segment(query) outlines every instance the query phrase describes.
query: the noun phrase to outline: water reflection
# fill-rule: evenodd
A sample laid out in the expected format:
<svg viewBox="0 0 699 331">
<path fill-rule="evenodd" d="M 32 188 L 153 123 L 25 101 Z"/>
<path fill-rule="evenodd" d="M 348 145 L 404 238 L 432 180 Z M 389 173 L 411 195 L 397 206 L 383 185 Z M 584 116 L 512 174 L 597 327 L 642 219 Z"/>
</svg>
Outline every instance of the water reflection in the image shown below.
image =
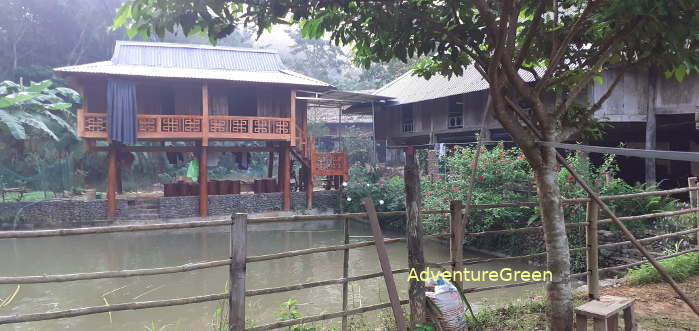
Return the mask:
<svg viewBox="0 0 699 331">
<path fill-rule="evenodd" d="M 86 272 L 171 266 L 207 260 L 226 259 L 229 255 L 229 237 L 226 226 L 217 228 L 45 238 L 0 240 L 0 274 L 4 276 Z M 227 282 L 227 267 L 178 274 L 46 284 L 23 284 L 18 295 L 9 306 L 0 309 L 0 315 L 53 311 L 80 307 L 191 296 L 223 292 Z M 0 330 L 139 330 L 154 322 L 158 326 L 170 325 L 166 330 L 209 330 L 217 302 L 192 305 L 92 315 L 77 318 L 19 324 L 14 326 L 0 326 Z M 342 251 L 314 254 L 249 264 L 246 282 L 249 289 L 267 288 L 342 277 Z M 344 241 L 341 222 L 298 222 L 285 228 L 251 225 L 248 237 L 248 255 L 252 256 L 338 244 Z M 247 315 L 254 323 L 261 324 L 276 321 L 280 303 L 292 297 L 300 302 L 299 308 L 305 316 L 341 310 L 341 285 L 332 285 L 297 291 L 252 297 L 247 299 Z M 349 307 L 354 308 L 388 301 L 382 278 L 354 282 L 350 286 Z M 380 271 L 375 249 L 371 246 L 352 250 L 350 254 L 350 277 Z M 470 298 L 477 304 L 485 298 L 491 303 L 515 298 L 540 287 L 530 286 L 471 294 Z M 432 241 L 425 241 L 425 259 L 430 262 L 443 262 L 449 259 L 448 246 Z M 386 245 L 393 269 L 407 267 L 407 254 L 405 242 Z M 488 264 L 471 266 L 475 269 L 494 270 L 504 267 L 530 270 L 526 264 Z M 369 228 L 361 223 L 351 223 L 351 235 L 370 236 Z M 407 274 L 395 275 L 401 297 L 407 297 Z M 0 297 L 6 297 L 14 291 L 15 285 L 0 285 Z M 468 283 L 467 286 L 488 286 L 492 282 Z M 352 242 L 364 241 L 371 238 L 353 238 Z"/>
</svg>

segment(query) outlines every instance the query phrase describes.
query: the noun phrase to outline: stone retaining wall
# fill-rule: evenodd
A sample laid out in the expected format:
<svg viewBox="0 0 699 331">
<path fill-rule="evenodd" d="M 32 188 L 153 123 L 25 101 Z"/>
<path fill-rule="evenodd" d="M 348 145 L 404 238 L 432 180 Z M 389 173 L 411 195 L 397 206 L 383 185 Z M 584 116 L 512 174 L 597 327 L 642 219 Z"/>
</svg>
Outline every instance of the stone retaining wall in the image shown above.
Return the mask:
<svg viewBox="0 0 699 331">
<path fill-rule="evenodd" d="M 232 195 L 215 195 L 209 196 L 209 215 L 213 216 L 222 215 L 229 215 L 236 212 L 250 213 L 277 210 L 281 209 L 281 192 L 275 193 L 248 194 Z M 160 218 L 172 218 L 193 217 L 199 215 L 199 198 L 196 196 L 188 196 L 184 197 L 166 197 L 160 198 Z M 327 210 L 334 211 L 338 204 L 337 199 L 337 191 L 318 191 L 313 193 L 314 201 L 314 208 L 321 210 Z M 292 209 L 305 209 L 306 205 L 304 192 L 292 192 Z"/>
<path fill-rule="evenodd" d="M 35 202 L 22 202 L 0 203 L 0 229 L 12 229 L 15 217 L 19 211 L 18 228 L 48 228 L 75 227 L 91 225 L 97 221 L 106 219 L 106 200 L 96 200 L 90 201 L 62 199 L 58 200 L 47 200 Z M 220 195 L 209 196 L 210 216 L 229 215 L 236 212 L 252 213 L 281 209 L 281 193 L 266 193 L 262 194 Z M 199 196 L 188 196 L 186 197 L 165 197 L 159 198 L 159 218 L 174 218 L 195 217 L 199 215 Z M 334 211 L 338 203 L 337 198 L 337 191 L 319 191 L 314 193 L 314 208 L 324 211 Z M 136 216 L 140 199 L 117 199 L 117 216 L 121 219 L 129 219 Z M 292 192 L 292 209 L 305 209 L 305 192 Z"/>
</svg>

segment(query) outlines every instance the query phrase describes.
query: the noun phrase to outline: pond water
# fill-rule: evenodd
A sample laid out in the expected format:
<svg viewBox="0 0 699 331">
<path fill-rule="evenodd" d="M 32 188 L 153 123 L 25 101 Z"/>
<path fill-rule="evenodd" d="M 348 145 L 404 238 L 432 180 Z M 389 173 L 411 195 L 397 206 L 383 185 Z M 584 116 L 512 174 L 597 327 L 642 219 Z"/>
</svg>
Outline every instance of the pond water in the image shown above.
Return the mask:
<svg viewBox="0 0 699 331">
<path fill-rule="evenodd" d="M 201 261 L 228 258 L 229 238 L 226 227 L 215 228 L 24 239 L 0 239 L 0 276 L 12 276 L 103 271 L 171 266 Z M 8 306 L 0 309 L 0 315 L 46 312 L 82 307 L 138 301 L 158 300 L 224 292 L 227 279 L 227 266 L 178 274 L 46 284 L 27 284 L 21 286 L 18 294 Z M 74 318 L 0 326 L 0 330 L 144 330 L 150 325 L 171 330 L 212 330 L 212 323 L 218 302 L 191 305 L 91 315 Z M 338 251 L 247 264 L 247 289 L 267 288 L 342 277 L 342 252 Z M 248 234 L 249 256 L 331 245 L 343 243 L 342 222 L 324 221 L 320 222 L 298 222 L 283 228 L 251 225 Z M 341 284 L 247 298 L 247 315 L 250 323 L 261 325 L 277 320 L 280 303 L 292 298 L 299 301 L 298 309 L 304 316 L 339 311 L 341 307 Z M 382 278 L 350 283 L 349 307 L 353 308 L 389 301 Z M 485 303 L 496 304 L 530 296 L 534 292 L 541 293 L 542 286 L 532 285 L 477 293 L 467 296 L 476 309 Z M 350 276 L 380 272 L 375 246 L 350 250 Z M 449 259 L 448 245 L 428 240 L 425 244 L 425 257 L 428 262 L 443 262 Z M 387 244 L 392 269 L 407 267 L 406 243 Z M 474 265 L 472 270 L 498 270 L 505 267 L 521 270 L 534 270 L 529 264 L 508 262 Z M 351 224 L 352 242 L 371 240 L 368 225 L 359 222 Z M 408 273 L 395 275 L 401 299 L 407 297 Z M 0 285 L 0 298 L 7 298 L 17 287 L 12 285 Z M 491 282 L 467 283 L 467 287 L 492 286 Z M 323 327 L 334 326 L 339 320 L 324 322 Z M 375 318 L 376 312 L 364 314 L 369 319 Z M 478 256 L 466 253 L 466 258 Z M 386 237 L 399 236 L 388 233 Z"/>
</svg>

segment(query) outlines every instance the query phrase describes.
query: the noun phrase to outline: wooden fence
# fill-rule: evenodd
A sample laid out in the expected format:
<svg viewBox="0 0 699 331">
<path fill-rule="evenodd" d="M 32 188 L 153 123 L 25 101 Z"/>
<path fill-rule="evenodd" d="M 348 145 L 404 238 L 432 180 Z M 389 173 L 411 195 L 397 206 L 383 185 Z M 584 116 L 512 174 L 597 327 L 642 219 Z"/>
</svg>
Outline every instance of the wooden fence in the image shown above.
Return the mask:
<svg viewBox="0 0 699 331">
<path fill-rule="evenodd" d="M 227 300 L 229 307 L 229 326 L 231 330 L 260 331 L 337 318 L 342 318 L 343 331 L 348 329 L 347 317 L 390 307 L 391 303 L 383 303 L 351 309 L 347 308 L 348 284 L 356 281 L 383 277 L 383 272 L 349 276 L 349 253 L 351 249 L 375 245 L 374 241 L 349 243 L 349 223 L 351 219 L 366 218 L 367 213 L 346 213 L 329 215 L 304 215 L 281 217 L 248 218 L 246 214 L 236 214 L 229 220 L 164 224 L 136 225 L 29 231 L 0 231 L 0 239 L 11 238 L 33 238 L 108 233 L 181 229 L 221 226 L 230 226 L 230 259 L 206 261 L 167 267 L 68 274 L 0 277 L 0 284 L 22 284 L 64 282 L 95 279 L 158 275 L 228 266 L 230 289 L 228 293 L 218 293 L 174 299 L 122 303 L 49 312 L 4 316 L 0 316 L 0 324 L 7 324 L 57 319 L 109 312 L 173 306 L 222 300 Z M 312 220 L 344 220 L 344 240 L 343 244 L 255 256 L 246 256 L 246 236 L 248 224 L 303 221 Z M 342 285 L 342 310 L 335 312 L 276 322 L 245 329 L 245 297 L 279 293 L 330 285 Z M 245 288 L 246 264 L 331 251 L 343 251 L 343 263 L 342 278 L 322 280 L 285 286 L 250 290 Z M 541 226 L 479 232 L 468 232 L 457 219 L 463 217 L 463 204 L 459 201 L 452 201 L 450 210 L 425 210 L 422 214 L 451 215 L 451 233 L 425 236 L 423 238 L 450 238 L 451 260 L 425 264 L 432 267 L 449 268 L 462 271 L 464 265 L 531 259 L 544 257 L 546 253 L 541 253 L 510 257 L 467 259 L 462 258 L 462 238 L 521 233 L 530 233 L 542 231 Z M 571 252 L 587 252 L 587 272 L 571 275 L 576 278 L 587 276 L 590 298 L 599 297 L 599 273 L 629 268 L 641 265 L 645 261 L 600 269 L 597 264 L 599 249 L 611 248 L 632 244 L 628 241 L 600 245 L 597 239 L 597 226 L 612 223 L 611 219 L 600 219 L 596 205 L 588 198 L 564 199 L 563 204 L 587 204 L 586 221 L 566 224 L 567 228 L 584 228 L 586 232 L 586 247 L 570 248 Z M 699 194 L 696 179 L 690 179 L 688 187 L 669 190 L 600 197 L 605 201 L 689 193 L 690 197 L 689 208 L 666 212 L 620 217 L 625 222 L 692 214 L 699 217 Z M 691 234 L 699 234 L 699 223 L 692 229 L 640 239 L 644 243 Z M 519 282 L 484 287 L 463 289 L 465 293 L 470 293 L 535 284 L 538 282 Z M 519 202 L 498 204 L 472 205 L 469 208 L 480 209 L 533 206 L 537 202 Z M 664 259 L 699 250 L 694 248 L 657 258 Z M 379 216 L 405 216 L 404 211 L 378 213 Z M 404 238 L 385 239 L 383 243 L 392 243 L 407 240 Z M 409 268 L 393 269 L 393 274 L 409 272 Z M 407 304 L 409 300 L 401 300 L 400 304 Z"/>
</svg>

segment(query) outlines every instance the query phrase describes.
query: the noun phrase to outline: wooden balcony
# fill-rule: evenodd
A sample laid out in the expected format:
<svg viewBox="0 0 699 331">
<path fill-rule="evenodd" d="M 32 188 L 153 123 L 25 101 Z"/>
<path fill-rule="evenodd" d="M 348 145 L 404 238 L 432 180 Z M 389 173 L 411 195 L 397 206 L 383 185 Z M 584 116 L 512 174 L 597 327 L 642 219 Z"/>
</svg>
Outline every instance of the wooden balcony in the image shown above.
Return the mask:
<svg viewBox="0 0 699 331">
<path fill-rule="evenodd" d="M 292 134 L 290 127 L 291 119 L 289 118 L 242 116 L 222 116 L 170 115 L 137 115 L 138 127 L 137 139 L 219 139 L 268 140 L 279 140 L 292 141 Z M 108 139 L 107 122 L 107 113 L 91 113 L 79 112 L 78 119 L 78 135 L 83 138 Z"/>
</svg>

